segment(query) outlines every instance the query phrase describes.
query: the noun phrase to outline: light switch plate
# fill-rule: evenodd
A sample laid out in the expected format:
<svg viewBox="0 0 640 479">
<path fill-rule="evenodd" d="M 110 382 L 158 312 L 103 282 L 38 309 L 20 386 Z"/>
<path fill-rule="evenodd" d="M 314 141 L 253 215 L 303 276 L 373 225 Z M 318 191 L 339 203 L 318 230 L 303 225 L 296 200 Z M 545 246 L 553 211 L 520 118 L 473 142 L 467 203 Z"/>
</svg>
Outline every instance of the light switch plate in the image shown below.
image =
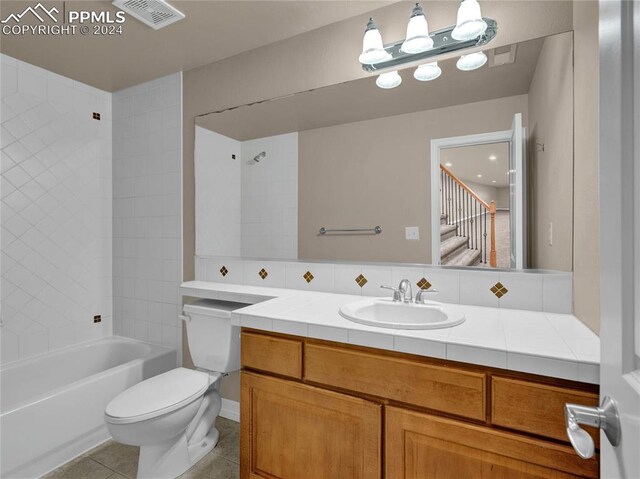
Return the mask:
<svg viewBox="0 0 640 479">
<path fill-rule="evenodd" d="M 419 240 L 419 227 L 415 226 L 411 226 L 413 227 L 405 227 L 405 239 L 408 240 Z"/>
</svg>

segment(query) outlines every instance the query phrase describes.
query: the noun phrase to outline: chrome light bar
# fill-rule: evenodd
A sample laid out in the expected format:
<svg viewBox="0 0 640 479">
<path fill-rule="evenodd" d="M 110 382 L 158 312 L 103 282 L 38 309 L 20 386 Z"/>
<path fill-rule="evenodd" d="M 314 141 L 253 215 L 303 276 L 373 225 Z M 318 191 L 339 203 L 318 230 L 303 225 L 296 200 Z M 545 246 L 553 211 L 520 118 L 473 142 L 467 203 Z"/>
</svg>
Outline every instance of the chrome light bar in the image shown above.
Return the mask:
<svg viewBox="0 0 640 479">
<path fill-rule="evenodd" d="M 430 34 L 434 43 L 433 48 L 423 52 L 414 54 L 409 54 L 401 51 L 400 47 L 402 46 L 404 39 L 384 46 L 385 51 L 390 55 L 390 58 L 374 64 L 362 64 L 363 70 L 370 73 L 393 68 L 410 63 L 419 62 L 448 53 L 481 46 L 489 43 L 495 38 L 498 29 L 496 20 L 486 17 L 482 18 L 487 24 L 487 28 L 483 35 L 471 40 L 463 41 L 454 40 L 451 36 L 454 26 L 439 30 Z"/>
</svg>

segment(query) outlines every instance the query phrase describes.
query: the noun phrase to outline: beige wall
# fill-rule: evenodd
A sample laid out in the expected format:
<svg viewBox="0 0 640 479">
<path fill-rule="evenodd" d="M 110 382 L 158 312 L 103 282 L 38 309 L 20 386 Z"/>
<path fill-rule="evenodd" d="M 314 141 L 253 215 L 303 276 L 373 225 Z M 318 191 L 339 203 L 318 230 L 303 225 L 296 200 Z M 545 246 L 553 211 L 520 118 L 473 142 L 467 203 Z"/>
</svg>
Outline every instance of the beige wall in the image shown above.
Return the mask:
<svg viewBox="0 0 640 479">
<path fill-rule="evenodd" d="M 186 281 L 194 278 L 195 229 L 194 147 L 195 115 L 315 88 L 326 86 L 367 76 L 356 60 L 360 52 L 363 28 L 369 15 L 361 15 L 217 62 L 184 72 L 183 83 L 183 276 Z M 571 30 L 574 21 L 571 1 L 494 1 L 488 0 L 482 3 L 483 15 L 496 19 L 501 29 L 492 46 L 496 47 Z M 405 35 L 406 21 L 412 2 L 403 2 L 377 10 L 373 14 L 382 28 L 385 41 L 400 39 Z M 456 18 L 457 2 L 426 1 L 422 3 L 429 15 L 429 26 L 433 31 L 453 24 Z M 238 399 L 232 394 L 226 398 Z"/>
<path fill-rule="evenodd" d="M 574 30 L 575 120 L 575 158 L 574 197 L 576 214 L 574 220 L 574 314 L 591 329 L 598 333 L 600 329 L 600 288 L 598 169 L 598 70 L 599 66 L 598 49 L 598 1 L 585 1 L 574 2 Z"/>
<path fill-rule="evenodd" d="M 370 120 L 299 132 L 299 166 L 298 255 L 302 259 L 431 263 L 430 207 L 431 202 L 430 143 L 432 139 L 491 132 L 509 129 L 515 113 L 522 113 L 527 118 L 527 95 L 519 95 L 505 98 Z M 341 228 L 374 226 L 379 225 L 384 229 L 381 235 L 320 236 L 316 233 L 321 226 Z M 419 226 L 420 240 L 405 240 L 405 226 Z"/>
<path fill-rule="evenodd" d="M 498 188 L 498 198 L 495 206 L 499 209 L 510 209 L 510 189 L 507 187 L 503 188 Z"/>
<path fill-rule="evenodd" d="M 529 89 L 528 174 L 529 200 L 530 264 L 532 268 L 572 271 L 573 223 L 573 174 L 574 166 L 573 143 L 573 85 L 572 32 L 564 34 L 546 38 L 539 57 L 538 63 Z M 553 228 L 553 242 L 549 242 L 549 224 Z M 544 151 L 537 145 L 544 144 Z"/>
</svg>

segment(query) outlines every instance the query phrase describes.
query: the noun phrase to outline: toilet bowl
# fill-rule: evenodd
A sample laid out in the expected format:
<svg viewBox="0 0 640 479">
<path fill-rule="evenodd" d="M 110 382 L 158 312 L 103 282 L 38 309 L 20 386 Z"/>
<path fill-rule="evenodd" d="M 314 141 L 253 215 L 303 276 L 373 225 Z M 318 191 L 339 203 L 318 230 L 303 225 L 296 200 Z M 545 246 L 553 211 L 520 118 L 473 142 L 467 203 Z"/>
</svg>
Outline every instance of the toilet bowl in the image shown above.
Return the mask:
<svg viewBox="0 0 640 479">
<path fill-rule="evenodd" d="M 198 461 L 216 445 L 219 435 L 215 425 L 215 421 L 220 411 L 221 401 L 218 391 L 220 374 L 212 374 L 182 368 L 178 368 L 139 383 L 118 396 L 110 402 L 105 411 L 105 423 L 114 440 L 121 443 L 140 447 L 140 454 L 137 477 L 141 479 L 158 479 L 173 478 L 183 473 Z"/>
<path fill-rule="evenodd" d="M 121 443 L 140 447 L 137 479 L 173 479 L 189 469 L 217 445 L 219 434 L 214 424 L 221 409 L 221 398 L 219 392 L 219 382 L 224 373 L 239 369 L 239 327 L 231 326 L 230 317 L 232 311 L 246 305 L 237 303 L 202 300 L 184 307 L 184 316 L 192 358 L 199 370 L 193 370 L 180 367 L 138 383 L 114 398 L 105 408 L 105 423 L 114 440 Z"/>
</svg>

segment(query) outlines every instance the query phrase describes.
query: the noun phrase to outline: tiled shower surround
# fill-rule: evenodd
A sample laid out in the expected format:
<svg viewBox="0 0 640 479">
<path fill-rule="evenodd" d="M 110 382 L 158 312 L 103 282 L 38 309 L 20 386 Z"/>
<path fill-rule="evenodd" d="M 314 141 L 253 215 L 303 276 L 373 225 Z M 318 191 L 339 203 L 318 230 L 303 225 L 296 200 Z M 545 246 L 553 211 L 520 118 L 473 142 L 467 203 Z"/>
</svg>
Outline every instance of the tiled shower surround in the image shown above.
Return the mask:
<svg viewBox="0 0 640 479">
<path fill-rule="evenodd" d="M 427 266 L 337 263 L 290 261 L 275 261 L 213 256 L 196 256 L 196 280 L 235 284 L 327 292 L 342 294 L 370 296 L 390 296 L 390 291 L 380 289 L 381 285 L 397 287 L 401 279 L 409 279 L 414 293 L 422 288 L 434 288 L 439 294 L 431 299 L 443 302 L 500 308 L 518 309 L 556 313 L 572 313 L 572 273 L 556 272 L 543 273 L 495 271 L 485 269 L 456 269 Z"/>
<path fill-rule="evenodd" d="M 182 94 L 181 74 L 178 73 L 114 93 L 113 98 L 113 242 L 114 334 L 179 348 L 181 344 L 181 328 L 178 317 L 181 307 L 179 288 L 182 276 L 181 234 L 182 230 L 181 172 L 182 154 L 181 98 Z"/>
<path fill-rule="evenodd" d="M 3 55 L 1 59 L 2 131 L 1 141 L 2 155 L 1 217 L 2 231 L 2 330 L 2 364 L 87 340 L 111 335 L 112 302 L 111 293 L 112 260 L 111 249 L 112 228 L 111 219 L 111 94 Z M 96 315 L 101 315 L 101 322 L 93 322 Z"/>
</svg>

